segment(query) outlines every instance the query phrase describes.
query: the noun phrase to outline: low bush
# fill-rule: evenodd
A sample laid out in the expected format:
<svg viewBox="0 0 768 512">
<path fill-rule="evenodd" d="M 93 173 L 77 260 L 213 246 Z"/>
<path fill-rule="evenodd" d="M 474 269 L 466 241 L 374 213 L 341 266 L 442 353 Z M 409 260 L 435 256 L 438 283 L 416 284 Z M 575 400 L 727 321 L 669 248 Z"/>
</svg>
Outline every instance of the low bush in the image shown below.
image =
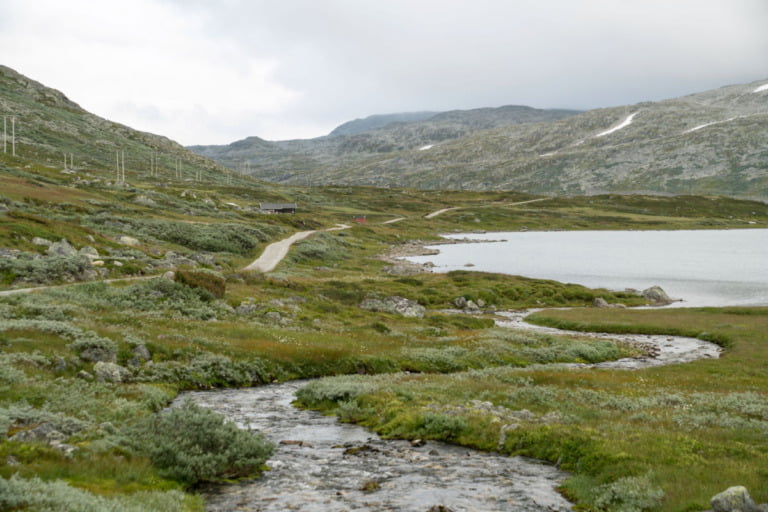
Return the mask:
<svg viewBox="0 0 768 512">
<path fill-rule="evenodd" d="M 91 264 L 89 260 L 82 256 L 65 257 L 61 256 L 34 258 L 30 257 L 16 258 L 0 258 L 0 282 L 10 284 L 16 281 L 39 284 L 47 284 L 72 279 L 81 279 L 85 277 L 87 271 L 91 269 Z"/>
<path fill-rule="evenodd" d="M 222 276 L 214 272 L 202 270 L 178 269 L 175 274 L 175 281 L 190 287 L 206 290 L 214 297 L 220 299 L 224 297 L 226 289 L 226 281 Z"/>
<path fill-rule="evenodd" d="M 182 406 L 153 415 L 141 421 L 128 431 L 128 443 L 132 448 L 149 457 L 159 470 L 161 475 L 189 485 L 204 481 L 215 481 L 253 476 L 259 472 L 275 447 L 260 434 L 242 430 L 219 414 L 190 402 L 185 402 Z"/>
<path fill-rule="evenodd" d="M 621 478 L 612 483 L 603 485 L 596 488 L 593 503 L 597 509 L 609 512 L 640 512 L 656 508 L 664 496 L 663 490 L 653 484 L 648 475 L 636 477 L 627 477 Z"/>
<path fill-rule="evenodd" d="M 0 478 L 0 510 L 33 510 L 49 512 L 151 512 L 159 510 L 170 512 L 179 512 L 191 509 L 190 505 L 199 507 L 199 499 L 192 499 L 179 491 L 153 492 L 139 492 L 115 498 L 107 498 L 95 495 L 83 490 L 75 488 L 60 480 L 44 481 L 38 478 L 25 479 L 15 475 L 7 479 Z M 191 503 L 198 502 L 196 506 Z"/>
</svg>

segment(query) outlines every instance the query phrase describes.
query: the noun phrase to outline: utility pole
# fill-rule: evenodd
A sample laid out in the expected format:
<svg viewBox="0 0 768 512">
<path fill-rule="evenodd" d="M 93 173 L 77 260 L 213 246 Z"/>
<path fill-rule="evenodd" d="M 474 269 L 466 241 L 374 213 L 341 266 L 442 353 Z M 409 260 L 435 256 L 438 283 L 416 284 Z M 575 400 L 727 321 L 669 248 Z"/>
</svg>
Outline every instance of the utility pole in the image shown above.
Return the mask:
<svg viewBox="0 0 768 512">
<path fill-rule="evenodd" d="M 4 123 L 3 144 L 3 152 L 7 154 L 7 116 L 3 116 Z"/>
<path fill-rule="evenodd" d="M 15 116 L 11 116 L 12 136 L 12 156 L 16 157 L 16 152 L 15 131 Z"/>
</svg>

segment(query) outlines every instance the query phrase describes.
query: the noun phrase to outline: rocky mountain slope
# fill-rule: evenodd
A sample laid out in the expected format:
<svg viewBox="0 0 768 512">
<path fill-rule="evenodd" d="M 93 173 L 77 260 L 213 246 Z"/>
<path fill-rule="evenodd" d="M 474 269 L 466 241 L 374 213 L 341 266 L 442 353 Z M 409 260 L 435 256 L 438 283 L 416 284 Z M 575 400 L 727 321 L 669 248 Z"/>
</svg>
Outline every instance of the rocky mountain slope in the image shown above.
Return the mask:
<svg viewBox="0 0 768 512">
<path fill-rule="evenodd" d="M 735 85 L 670 100 L 594 110 L 586 112 L 538 111 L 521 106 L 438 114 L 424 121 L 395 123 L 364 132 L 299 141 L 267 142 L 253 137 L 227 146 L 196 147 L 192 150 L 231 166 L 248 160 L 254 176 L 277 182 L 303 184 L 359 184 L 379 186 L 409 186 L 434 189 L 511 190 L 545 194 L 636 193 L 711 194 L 768 199 L 768 79 L 747 84 Z"/>
<path fill-rule="evenodd" d="M 372 117 L 343 124 L 328 136 L 305 140 L 278 141 L 274 142 L 252 137 L 223 146 L 191 146 L 190 150 L 239 170 L 246 166 L 253 175 L 271 181 L 299 184 L 322 184 L 324 179 L 314 180 L 332 169 L 355 169 L 383 156 L 396 157 L 404 152 L 424 150 L 438 144 L 466 137 L 480 130 L 563 119 L 579 112 L 568 110 L 543 110 L 522 106 L 506 106 L 505 107 L 433 113 L 396 114 Z"/>
<path fill-rule="evenodd" d="M 16 153 L 19 158 L 54 167 L 65 168 L 63 155 L 67 154 L 67 168 L 103 172 L 116 174 L 117 151 L 124 157 L 127 180 L 140 176 L 173 177 L 192 179 L 222 180 L 232 173 L 228 168 L 194 153 L 165 137 L 135 130 L 87 112 L 59 91 L 45 86 L 5 66 L 0 65 L 0 114 L 5 115 L 6 156 L 13 156 L 11 116 L 15 118 Z"/>
</svg>

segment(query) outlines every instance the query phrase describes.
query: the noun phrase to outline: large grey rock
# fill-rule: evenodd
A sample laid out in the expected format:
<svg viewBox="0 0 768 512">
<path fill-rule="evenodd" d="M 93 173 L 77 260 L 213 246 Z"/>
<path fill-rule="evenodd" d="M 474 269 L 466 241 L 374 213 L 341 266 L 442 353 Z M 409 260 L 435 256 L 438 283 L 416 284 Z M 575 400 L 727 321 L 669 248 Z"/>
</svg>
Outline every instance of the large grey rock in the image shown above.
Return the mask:
<svg viewBox="0 0 768 512">
<path fill-rule="evenodd" d="M 99 362 L 94 365 L 94 373 L 98 381 L 105 382 L 110 382 L 117 383 L 124 382 L 130 379 L 131 373 L 129 370 L 115 363 L 107 362 Z"/>
<path fill-rule="evenodd" d="M 51 256 L 60 256 L 69 257 L 76 256 L 78 252 L 65 238 L 61 240 L 53 243 L 49 246 L 47 250 L 47 254 Z"/>
<path fill-rule="evenodd" d="M 361 303 L 359 307 L 366 310 L 399 314 L 405 317 L 423 318 L 426 309 L 415 301 L 399 296 L 392 296 L 384 299 L 380 299 L 374 298 L 366 299 Z"/>
<path fill-rule="evenodd" d="M 656 305 L 666 305 L 672 303 L 673 301 L 661 287 L 657 286 L 654 286 L 644 290 L 643 289 L 642 296 Z"/>
<path fill-rule="evenodd" d="M 747 489 L 743 486 L 733 486 L 713 497 L 710 502 L 712 507 L 713 512 L 758 512 L 759 509 L 750 496 Z"/>
<path fill-rule="evenodd" d="M 33 428 L 22 430 L 11 437 L 9 439 L 13 441 L 26 442 L 34 441 L 41 442 L 60 441 L 67 437 L 62 433 L 52 424 L 48 422 L 45 422 L 38 425 Z"/>
</svg>

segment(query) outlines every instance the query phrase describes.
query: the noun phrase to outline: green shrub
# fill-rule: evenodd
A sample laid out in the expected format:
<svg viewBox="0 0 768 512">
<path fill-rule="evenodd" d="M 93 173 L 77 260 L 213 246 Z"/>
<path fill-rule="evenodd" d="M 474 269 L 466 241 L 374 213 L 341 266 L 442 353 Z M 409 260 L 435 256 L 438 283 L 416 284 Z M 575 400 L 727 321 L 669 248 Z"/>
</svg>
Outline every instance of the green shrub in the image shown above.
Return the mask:
<svg viewBox="0 0 768 512">
<path fill-rule="evenodd" d="M 79 355 L 82 359 L 95 362 L 102 361 L 115 362 L 118 349 L 117 343 L 107 338 L 101 337 L 93 333 L 86 333 L 75 340 L 69 347 Z"/>
<path fill-rule="evenodd" d="M 155 492 L 137 492 L 125 497 L 109 498 L 93 495 L 86 491 L 69 486 L 66 482 L 59 480 L 47 482 L 38 478 L 24 479 L 15 475 L 7 479 L 0 478 L 0 510 L 32 510 L 50 512 L 149 512 L 160 510 L 170 512 L 190 510 L 184 502 L 189 500 L 181 491 Z"/>
<path fill-rule="evenodd" d="M 640 512 L 657 507 L 664 496 L 663 490 L 653 485 L 649 475 L 637 477 L 623 477 L 612 483 L 603 485 L 596 488 L 593 503 L 598 510 L 604 510 L 608 512 Z"/>
<path fill-rule="evenodd" d="M 6 258 L 0 259 L 0 275 L 3 282 L 9 284 L 17 280 L 29 283 L 46 284 L 61 281 L 67 279 L 82 279 L 86 271 L 92 267 L 89 260 L 82 256 L 65 257 L 61 256 L 40 258 L 20 258 L 16 259 Z"/>
<path fill-rule="evenodd" d="M 175 276 L 175 281 L 190 287 L 202 289 L 208 291 L 214 298 L 223 298 L 226 290 L 226 281 L 222 276 L 210 271 L 198 270 L 181 269 L 176 271 Z"/>
<path fill-rule="evenodd" d="M 185 402 L 182 406 L 145 418 L 129 431 L 129 443 L 133 448 L 149 457 L 163 476 L 191 485 L 204 481 L 213 481 L 257 475 L 275 447 L 261 435 L 239 429 L 223 416 L 191 402 Z"/>
<path fill-rule="evenodd" d="M 415 434 L 420 437 L 438 440 L 447 441 L 455 439 L 468 427 L 468 423 L 465 418 L 443 414 L 433 413 L 428 413 L 421 416 L 418 424 L 415 429 Z"/>
</svg>

